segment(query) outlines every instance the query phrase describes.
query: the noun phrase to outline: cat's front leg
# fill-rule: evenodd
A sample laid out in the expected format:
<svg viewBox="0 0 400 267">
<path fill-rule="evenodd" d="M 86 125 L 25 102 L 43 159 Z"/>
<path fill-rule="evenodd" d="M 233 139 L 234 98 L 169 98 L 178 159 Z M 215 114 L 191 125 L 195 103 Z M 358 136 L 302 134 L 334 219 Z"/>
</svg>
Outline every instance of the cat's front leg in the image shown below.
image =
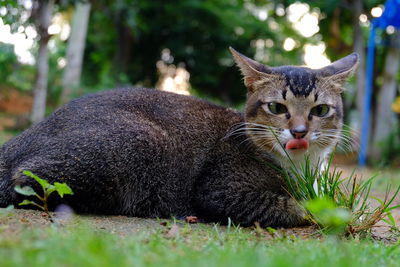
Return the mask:
<svg viewBox="0 0 400 267">
<path fill-rule="evenodd" d="M 302 207 L 292 198 L 286 194 L 270 191 L 264 188 L 260 188 L 255 185 L 244 184 L 239 182 L 232 182 L 228 184 L 213 183 L 210 179 L 208 182 L 197 188 L 196 205 L 200 216 L 207 221 L 215 221 L 226 222 L 229 218 L 236 224 L 243 226 L 249 226 L 253 225 L 257 222 L 263 227 L 290 227 L 308 224 L 305 218 L 306 213 Z"/>
<path fill-rule="evenodd" d="M 232 188 L 227 192 L 226 201 L 226 205 L 225 216 L 230 217 L 235 222 L 245 226 L 250 226 L 257 222 L 263 227 L 271 226 L 272 227 L 291 227 L 305 224 L 306 222 L 304 218 L 306 214 L 304 210 L 294 199 L 287 195 L 273 192 L 267 190 L 261 191 L 255 188 Z"/>
</svg>

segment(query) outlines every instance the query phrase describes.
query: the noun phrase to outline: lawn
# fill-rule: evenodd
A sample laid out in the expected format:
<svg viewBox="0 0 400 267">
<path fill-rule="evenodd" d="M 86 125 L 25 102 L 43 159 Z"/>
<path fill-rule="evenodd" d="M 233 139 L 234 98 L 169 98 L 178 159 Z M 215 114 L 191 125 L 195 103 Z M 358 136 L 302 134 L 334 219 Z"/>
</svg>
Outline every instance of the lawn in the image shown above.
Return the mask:
<svg viewBox="0 0 400 267">
<path fill-rule="evenodd" d="M 244 228 L 232 226 L 220 226 L 209 224 L 189 224 L 179 221 L 154 220 L 144 219 L 139 227 L 141 219 L 117 216 L 113 217 L 81 217 L 73 219 L 63 219 L 51 225 L 41 212 L 15 210 L 0 216 L 0 266 L 197 266 L 359 266 L 397 266 L 400 259 L 400 242 L 386 243 L 367 237 L 362 239 L 354 238 L 339 239 L 332 236 L 308 235 L 300 235 L 269 229 Z M 105 220 L 109 220 L 107 224 L 103 224 Z M 132 219 L 135 224 L 129 224 Z"/>
</svg>

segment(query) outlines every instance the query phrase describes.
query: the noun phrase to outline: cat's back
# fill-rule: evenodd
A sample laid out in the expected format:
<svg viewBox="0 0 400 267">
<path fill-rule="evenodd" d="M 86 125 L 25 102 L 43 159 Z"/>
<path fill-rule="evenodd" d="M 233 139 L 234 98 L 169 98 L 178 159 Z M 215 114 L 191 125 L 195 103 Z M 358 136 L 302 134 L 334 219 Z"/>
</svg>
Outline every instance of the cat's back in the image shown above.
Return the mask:
<svg viewBox="0 0 400 267">
<path fill-rule="evenodd" d="M 53 115 L 48 118 L 49 124 L 53 126 L 58 125 L 57 130 L 66 127 L 73 127 L 78 126 L 86 129 L 93 126 L 110 127 L 118 125 L 136 127 L 143 127 L 150 125 L 161 127 L 167 130 L 182 130 L 189 133 L 198 128 L 204 131 L 218 131 L 218 129 L 225 130 L 233 124 L 240 122 L 242 119 L 239 113 L 228 108 L 221 107 L 200 99 L 194 97 L 175 94 L 154 89 L 140 88 L 129 88 L 125 89 L 117 89 L 98 93 L 82 97 L 67 104 L 56 111 Z"/>
<path fill-rule="evenodd" d="M 4 145 L 2 149 L 13 159 L 40 150 L 53 151 L 55 155 L 63 147 L 67 147 L 68 150 L 89 147 L 99 147 L 99 151 L 105 146 L 119 152 L 123 143 L 136 149 L 139 144 L 149 150 L 151 146 L 156 148 L 163 147 L 167 150 L 177 153 L 185 148 L 188 154 L 203 154 L 208 152 L 213 144 L 225 136 L 231 127 L 242 121 L 242 116 L 237 112 L 228 108 L 221 107 L 197 98 L 160 91 L 155 89 L 137 88 L 129 88 L 105 91 L 85 96 L 72 101 L 61 107 L 43 121 L 27 130 Z"/>
</svg>

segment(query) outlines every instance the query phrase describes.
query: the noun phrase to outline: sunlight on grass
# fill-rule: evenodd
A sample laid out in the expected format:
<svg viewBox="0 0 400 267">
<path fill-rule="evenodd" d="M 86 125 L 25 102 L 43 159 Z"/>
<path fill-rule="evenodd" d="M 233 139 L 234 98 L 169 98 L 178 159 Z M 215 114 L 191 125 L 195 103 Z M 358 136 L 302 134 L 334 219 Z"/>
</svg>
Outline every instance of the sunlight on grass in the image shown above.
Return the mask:
<svg viewBox="0 0 400 267">
<path fill-rule="evenodd" d="M 21 234 L 12 238 L 6 239 L 0 235 L 0 257 L 2 261 L 1 266 L 21 266 L 25 265 L 34 266 L 362 266 L 396 266 L 400 260 L 400 253 L 399 244 L 387 245 L 367 240 L 361 242 L 353 240 L 345 241 L 329 238 L 322 240 L 304 240 L 293 238 L 283 238 L 278 240 L 268 241 L 257 236 L 251 231 L 235 227 L 222 231 L 212 227 L 193 229 L 189 226 L 182 227 L 175 237 L 166 237 L 165 232 L 161 230 L 153 234 L 143 234 L 139 236 L 120 237 L 101 231 L 96 231 L 80 226 L 65 229 L 51 228 L 44 230 L 26 230 Z"/>
</svg>

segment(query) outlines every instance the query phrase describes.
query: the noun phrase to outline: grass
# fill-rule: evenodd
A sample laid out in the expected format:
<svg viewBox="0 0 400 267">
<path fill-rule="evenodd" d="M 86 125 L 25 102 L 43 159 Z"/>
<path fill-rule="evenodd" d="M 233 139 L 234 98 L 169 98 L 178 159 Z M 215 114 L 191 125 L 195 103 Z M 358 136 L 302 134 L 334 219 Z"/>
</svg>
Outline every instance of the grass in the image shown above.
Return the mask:
<svg viewBox="0 0 400 267">
<path fill-rule="evenodd" d="M 397 266 L 400 259 L 400 243 L 388 245 L 370 240 L 341 240 L 329 237 L 322 240 L 313 239 L 305 240 L 294 238 L 281 238 L 273 240 L 268 240 L 262 235 L 257 234 L 256 230 L 252 230 L 234 227 L 226 228 L 213 227 L 201 225 L 194 228 L 189 225 L 182 226 L 172 237 L 166 230 L 161 229 L 154 233 L 143 233 L 137 236 L 120 237 L 104 231 L 95 231 L 83 226 L 60 228 L 51 227 L 43 229 L 24 230 L 21 234 L 6 238 L 0 233 L 0 252 L 1 266 L 143 266 L 293 266 Z"/>
<path fill-rule="evenodd" d="M 387 185 L 388 184 L 393 185 L 391 186 L 396 187 L 400 186 L 400 169 L 396 169 L 384 168 L 377 171 L 377 175 L 379 176 L 379 180 L 378 178 L 375 185 L 379 190 L 383 191 Z"/>
<path fill-rule="evenodd" d="M 297 166 L 294 163 L 290 170 L 283 173 L 287 184 L 289 193 L 308 211 L 310 220 L 318 224 L 322 229 L 332 233 L 338 234 L 342 233 L 346 235 L 363 234 L 368 231 L 379 222 L 383 220 L 390 224 L 393 228 L 397 228 L 396 222 L 391 213 L 392 210 L 400 207 L 393 204 L 396 197 L 400 191 L 400 186 L 392 192 L 388 185 L 384 198 L 380 199 L 370 195 L 374 177 L 364 180 L 358 179 L 354 172 L 348 176 L 344 176 L 343 173 L 331 165 L 332 156 L 324 168 L 320 163 L 314 164 L 310 162 L 309 158 L 305 158 L 304 164 Z M 378 205 L 372 207 L 371 200 L 377 201 Z"/>
</svg>

